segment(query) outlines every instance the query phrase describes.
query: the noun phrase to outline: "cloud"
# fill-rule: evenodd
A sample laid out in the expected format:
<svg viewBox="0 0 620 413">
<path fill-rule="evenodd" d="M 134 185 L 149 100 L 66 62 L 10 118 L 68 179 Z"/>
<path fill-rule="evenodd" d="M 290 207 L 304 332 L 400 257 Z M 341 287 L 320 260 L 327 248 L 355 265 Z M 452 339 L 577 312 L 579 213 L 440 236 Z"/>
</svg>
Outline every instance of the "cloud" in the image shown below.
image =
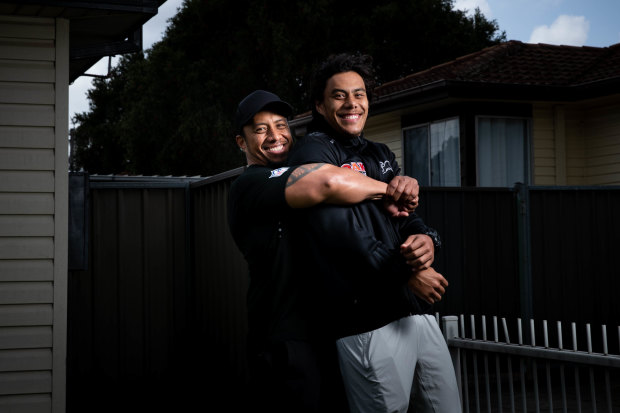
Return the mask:
<svg viewBox="0 0 620 413">
<path fill-rule="evenodd" d="M 590 24 L 588 20 L 583 16 L 575 16 L 561 15 L 549 26 L 543 25 L 535 28 L 530 37 L 529 43 L 543 43 L 559 45 L 564 45 L 583 46 L 586 42 L 588 35 Z"/>
<path fill-rule="evenodd" d="M 487 0 L 455 0 L 454 5 L 454 9 L 464 11 L 468 11 L 470 14 L 474 12 L 476 8 L 479 8 L 483 15 L 488 18 L 491 18 L 491 10 Z"/>
</svg>

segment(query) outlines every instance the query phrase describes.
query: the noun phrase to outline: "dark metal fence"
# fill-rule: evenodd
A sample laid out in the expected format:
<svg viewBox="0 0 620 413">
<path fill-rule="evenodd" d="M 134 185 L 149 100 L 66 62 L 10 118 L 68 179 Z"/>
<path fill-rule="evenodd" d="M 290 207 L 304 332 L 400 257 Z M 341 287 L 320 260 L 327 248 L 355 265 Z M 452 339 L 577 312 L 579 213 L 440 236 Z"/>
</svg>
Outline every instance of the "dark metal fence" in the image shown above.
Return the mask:
<svg viewBox="0 0 620 413">
<path fill-rule="evenodd" d="M 425 222 L 438 230 L 441 235 L 443 244 L 442 249 L 438 252 L 434 267 L 447 278 L 450 284 L 443 299 L 435 308 L 443 314 L 520 314 L 519 285 L 519 256 L 515 193 L 509 189 L 457 188 L 423 188 L 421 197 L 422 201 L 417 212 L 424 218 Z"/>
<path fill-rule="evenodd" d="M 178 179 L 91 177 L 88 187 L 80 188 L 89 194 L 87 217 L 83 232 L 91 235 L 86 239 L 71 239 L 71 251 L 88 251 L 88 256 L 78 270 L 79 260 L 74 261 L 69 276 L 67 404 L 69 412 L 116 411 L 120 408 L 139 411 L 146 407 L 159 405 L 171 395 L 179 402 L 183 402 L 184 385 L 189 383 L 192 362 L 194 319 L 191 296 L 193 289 L 189 242 L 191 229 L 188 212 L 188 182 Z"/>
<path fill-rule="evenodd" d="M 245 262 L 230 237 L 225 216 L 228 188 L 241 169 L 206 179 L 184 178 L 160 178 L 78 177 L 71 181 L 71 216 L 72 228 L 70 232 L 71 270 L 69 276 L 68 412 L 94 411 L 119 404 L 180 408 L 223 398 L 242 404 L 246 374 L 245 339 L 246 326 L 245 297 L 248 282 Z M 434 309 L 444 314 L 494 315 L 510 318 L 531 318 L 619 325 L 620 305 L 615 297 L 620 279 L 614 248 L 620 245 L 620 223 L 616 213 L 620 208 L 620 188 L 423 188 L 420 215 L 442 235 L 444 246 L 437 256 L 435 267 L 451 282 L 446 296 Z"/>
<path fill-rule="evenodd" d="M 246 323 L 246 292 L 249 284 L 246 262 L 234 243 L 228 229 L 226 208 L 229 186 L 242 170 L 236 170 L 213 178 L 192 184 L 191 188 L 192 198 L 194 269 L 194 305 L 196 321 L 196 336 L 201 344 L 194 365 L 207 375 L 205 382 L 209 382 L 209 393 L 230 400 L 233 404 L 233 408 L 243 412 L 243 403 L 252 403 L 244 397 L 247 366 L 245 351 Z"/>
<path fill-rule="evenodd" d="M 618 348 L 610 347 L 608 337 L 620 334 L 620 327 L 603 325 L 592 327 L 589 323 L 582 325 L 573 322 L 567 325 L 560 322 L 550 323 L 546 320 L 538 321 L 517 319 L 516 324 L 503 318 L 470 317 L 466 320 L 463 315 L 442 317 L 442 326 L 453 360 L 459 386 L 464 413 L 475 412 L 569 412 L 611 412 L 620 410 L 620 357 Z M 594 352 L 592 344 L 596 336 L 603 342 L 602 352 Z M 510 335 L 509 324 L 515 324 L 517 335 Z M 586 342 L 586 347 L 579 347 L 578 342 Z M 529 340 L 525 340 L 525 331 L 529 331 Z M 537 330 L 543 334 L 537 335 Z"/>
</svg>

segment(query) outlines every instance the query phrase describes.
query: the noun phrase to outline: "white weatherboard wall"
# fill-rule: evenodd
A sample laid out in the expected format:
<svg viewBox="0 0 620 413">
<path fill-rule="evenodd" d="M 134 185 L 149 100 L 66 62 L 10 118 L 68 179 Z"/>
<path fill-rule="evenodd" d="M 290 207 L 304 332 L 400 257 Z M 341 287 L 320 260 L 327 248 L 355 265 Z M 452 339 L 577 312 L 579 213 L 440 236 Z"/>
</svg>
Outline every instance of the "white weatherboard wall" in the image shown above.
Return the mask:
<svg viewBox="0 0 620 413">
<path fill-rule="evenodd" d="M 69 22 L 63 19 L 31 18 L 0 16 L 0 412 L 64 412 L 66 408 L 67 245 L 68 233 L 68 161 L 67 156 L 68 132 Z"/>
</svg>

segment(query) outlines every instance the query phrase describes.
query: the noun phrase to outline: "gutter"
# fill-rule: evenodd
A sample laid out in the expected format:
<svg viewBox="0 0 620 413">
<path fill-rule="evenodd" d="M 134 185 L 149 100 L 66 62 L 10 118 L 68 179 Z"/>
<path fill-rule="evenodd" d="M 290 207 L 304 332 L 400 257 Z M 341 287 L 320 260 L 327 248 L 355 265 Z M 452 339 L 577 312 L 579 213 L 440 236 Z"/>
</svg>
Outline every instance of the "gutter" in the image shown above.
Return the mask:
<svg viewBox="0 0 620 413">
<path fill-rule="evenodd" d="M 6 1 L 1 3 L 13 3 L 17 5 L 35 5 L 47 7 L 81 9 L 116 11 L 126 13 L 130 13 L 149 14 L 153 15 L 157 14 L 158 9 L 166 0 L 143 0 L 139 3 L 135 1 L 89 1 L 79 0 L 75 1 L 67 0 L 22 0 L 20 1 Z"/>
</svg>

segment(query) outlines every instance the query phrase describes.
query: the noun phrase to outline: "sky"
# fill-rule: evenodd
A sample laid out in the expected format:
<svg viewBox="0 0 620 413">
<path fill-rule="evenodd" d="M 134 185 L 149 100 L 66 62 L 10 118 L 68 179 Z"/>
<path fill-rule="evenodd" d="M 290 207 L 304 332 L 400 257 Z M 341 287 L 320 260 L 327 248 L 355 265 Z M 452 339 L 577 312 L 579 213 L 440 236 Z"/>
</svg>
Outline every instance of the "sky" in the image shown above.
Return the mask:
<svg viewBox="0 0 620 413">
<path fill-rule="evenodd" d="M 497 22 L 501 31 L 505 31 L 507 40 L 517 40 L 527 43 L 543 43 L 559 45 L 606 47 L 620 42 L 620 0 L 454 0 L 455 9 L 474 11 L 478 7 L 486 18 Z M 143 49 L 147 53 L 151 46 L 162 38 L 169 23 L 169 19 L 174 16 L 182 4 L 184 0 L 167 0 L 158 10 L 158 14 L 147 22 L 143 27 Z M 75 113 L 86 112 L 90 109 L 86 93 L 92 86 L 93 77 L 81 76 L 69 88 L 69 114 L 71 119 Z M 103 58 L 86 72 L 90 74 L 106 75 L 108 66 L 108 58 Z M 112 58 L 113 67 L 118 58 Z M 69 127 L 73 126 L 70 118 Z"/>
<path fill-rule="evenodd" d="M 455 0 L 455 8 L 462 10 L 474 10 L 477 6 L 487 19 L 494 20 L 498 23 L 500 30 L 506 32 L 507 40 L 517 40 L 527 43 L 543 43 L 561 45 L 606 47 L 620 42 L 620 1 L 616 0 Z"/>
</svg>

